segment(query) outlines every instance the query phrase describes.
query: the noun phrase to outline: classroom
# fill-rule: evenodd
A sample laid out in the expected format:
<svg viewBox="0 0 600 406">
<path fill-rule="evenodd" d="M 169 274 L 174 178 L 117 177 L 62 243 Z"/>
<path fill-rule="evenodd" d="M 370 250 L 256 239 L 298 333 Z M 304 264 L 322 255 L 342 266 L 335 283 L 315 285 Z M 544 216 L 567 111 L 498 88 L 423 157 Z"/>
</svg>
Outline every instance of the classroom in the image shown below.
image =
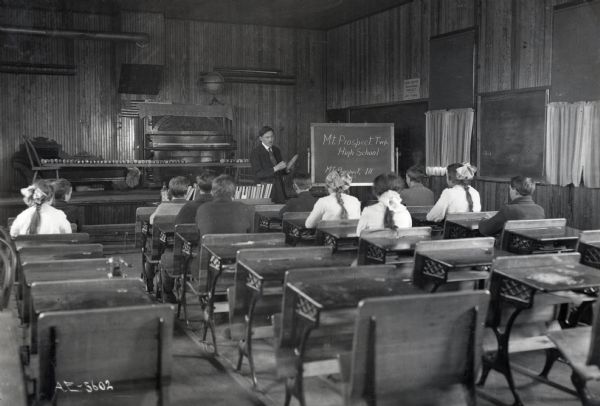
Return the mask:
<svg viewBox="0 0 600 406">
<path fill-rule="evenodd" d="M 4 0 L 0 2 L 0 382 L 0 405 L 319 405 L 596 405 L 600 388 L 600 202 L 600 0 Z"/>
</svg>

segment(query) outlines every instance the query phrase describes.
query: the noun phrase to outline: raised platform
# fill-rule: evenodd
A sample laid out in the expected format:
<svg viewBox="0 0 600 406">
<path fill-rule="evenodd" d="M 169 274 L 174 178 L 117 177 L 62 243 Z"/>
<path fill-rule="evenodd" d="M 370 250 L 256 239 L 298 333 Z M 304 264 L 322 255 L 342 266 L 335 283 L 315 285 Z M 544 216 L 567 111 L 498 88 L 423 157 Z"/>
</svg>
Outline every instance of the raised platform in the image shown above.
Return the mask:
<svg viewBox="0 0 600 406">
<path fill-rule="evenodd" d="M 115 224 L 135 223 L 135 211 L 137 207 L 155 205 L 160 202 L 160 190 L 137 189 L 129 191 L 106 191 L 84 192 L 73 192 L 72 198 L 68 205 L 76 208 L 78 215 L 80 225 Z M 0 198 L 0 223 L 6 226 L 8 217 L 14 217 L 26 208 L 21 197 L 16 195 L 11 197 L 4 197 Z"/>
</svg>

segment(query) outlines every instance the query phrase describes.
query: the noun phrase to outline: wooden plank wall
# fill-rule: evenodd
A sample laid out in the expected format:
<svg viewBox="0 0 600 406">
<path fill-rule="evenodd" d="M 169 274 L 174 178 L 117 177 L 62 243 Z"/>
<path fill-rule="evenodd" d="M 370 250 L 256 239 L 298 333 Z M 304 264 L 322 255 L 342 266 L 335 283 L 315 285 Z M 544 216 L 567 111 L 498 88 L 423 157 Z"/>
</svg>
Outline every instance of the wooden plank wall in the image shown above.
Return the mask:
<svg viewBox="0 0 600 406">
<path fill-rule="evenodd" d="M 11 25 L 105 31 L 145 32 L 151 36 L 150 43 L 143 48 L 131 42 L 77 41 L 27 36 L 10 36 L 0 51 L 0 60 L 18 62 L 72 64 L 77 66 L 77 76 L 67 76 L 0 74 L 0 141 L 2 145 L 0 156 L 0 193 L 12 191 L 22 186 L 22 179 L 17 179 L 12 168 L 11 157 L 18 148 L 20 135 L 49 137 L 62 144 L 66 153 L 73 154 L 86 152 L 109 159 L 132 159 L 138 157 L 139 139 L 137 119 L 119 116 L 122 103 L 129 99 L 143 99 L 179 103 L 207 103 L 213 97 L 204 92 L 199 80 L 202 73 L 219 66 L 276 69 L 297 77 L 296 86 L 245 84 L 227 84 L 219 100 L 232 104 L 234 111 L 233 131 L 238 141 L 237 157 L 247 158 L 256 141 L 257 130 L 264 125 L 270 125 L 276 129 L 277 142 L 286 157 L 301 151 L 300 168 L 307 170 L 305 153 L 309 142 L 310 122 L 323 122 L 325 115 L 325 32 L 316 31 L 167 19 L 163 14 L 124 12 L 115 16 L 7 8 L 0 8 L 0 24 Z M 162 87 L 159 95 L 121 95 L 117 92 L 121 63 L 165 64 Z"/>
<path fill-rule="evenodd" d="M 479 26 L 478 69 L 478 89 L 479 93 L 523 89 L 550 85 L 551 44 L 553 6 L 566 3 L 570 0 L 415 0 L 410 3 L 331 30 L 327 32 L 327 109 L 340 109 L 354 106 L 403 101 L 402 88 L 404 79 L 421 78 L 421 98 L 428 98 L 429 68 L 429 37 L 475 26 Z M 535 197 L 549 217 L 566 217 L 570 225 L 584 229 L 600 229 L 600 190 L 594 189 L 539 185 Z M 484 209 L 497 210 L 507 199 L 508 183 L 478 180 L 475 184 L 481 195 Z M 440 193 L 445 184 L 445 179 L 431 180 L 435 190 Z"/>
</svg>

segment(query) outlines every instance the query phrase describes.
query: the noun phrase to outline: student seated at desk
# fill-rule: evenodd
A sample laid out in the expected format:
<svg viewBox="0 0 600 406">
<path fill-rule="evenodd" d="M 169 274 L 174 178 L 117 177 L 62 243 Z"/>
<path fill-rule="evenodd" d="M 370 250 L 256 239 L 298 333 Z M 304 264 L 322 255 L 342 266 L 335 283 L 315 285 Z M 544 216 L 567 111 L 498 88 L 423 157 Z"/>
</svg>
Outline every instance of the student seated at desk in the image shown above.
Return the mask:
<svg viewBox="0 0 600 406">
<path fill-rule="evenodd" d="M 64 212 L 55 208 L 51 204 L 54 197 L 54 190 L 50 182 L 42 179 L 34 182 L 31 186 L 21 189 L 21 192 L 24 197 L 24 201 L 29 207 L 18 215 L 13 222 L 10 229 L 11 238 L 19 235 L 36 234 L 51 234 L 72 233 L 71 225 Z"/>
<path fill-rule="evenodd" d="M 154 218 L 158 215 L 177 215 L 187 201 L 185 197 L 188 190 L 189 182 L 187 178 L 183 176 L 179 176 L 172 178 L 169 182 L 168 193 L 172 200 L 165 202 L 161 202 L 157 207 L 157 208 L 151 216 L 149 220 L 150 224 L 153 224 Z"/>
<path fill-rule="evenodd" d="M 377 203 L 364 208 L 357 226 L 357 234 L 359 235 L 363 230 L 370 229 L 380 229 L 387 228 L 391 229 L 402 228 L 407 228 L 412 226 L 412 219 L 410 214 L 406 208 L 402 203 L 402 199 L 398 191 L 401 186 L 401 179 L 394 173 L 388 174 L 381 174 L 374 179 L 373 186 L 373 192 L 378 199 Z"/>
<path fill-rule="evenodd" d="M 295 173 L 293 177 L 293 187 L 298 196 L 294 198 L 291 198 L 279 212 L 281 218 L 285 212 L 311 212 L 317 200 L 309 191 L 312 185 L 311 180 L 309 175 L 302 173 Z"/>
<path fill-rule="evenodd" d="M 423 181 L 427 178 L 424 167 L 420 166 L 411 166 L 406 173 L 406 182 L 408 187 L 399 192 L 403 202 L 407 206 L 433 206 L 435 201 L 433 192 L 428 188 L 423 185 Z"/>
<path fill-rule="evenodd" d="M 479 232 L 483 235 L 488 236 L 492 236 L 501 232 L 507 220 L 526 220 L 545 219 L 545 210 L 533 201 L 532 195 L 535 189 L 535 184 L 531 178 L 521 176 L 511 177 L 509 193 L 510 202 L 502 207 L 497 214 L 488 219 L 481 220 L 479 223 Z"/>
<path fill-rule="evenodd" d="M 186 203 L 180 210 L 175 219 L 175 224 L 182 224 L 195 223 L 196 214 L 199 207 L 206 202 L 212 200 L 211 189 L 212 191 L 212 183 L 215 177 L 214 175 L 206 171 L 196 177 L 197 188 L 194 200 Z"/>
<path fill-rule="evenodd" d="M 197 211 L 195 221 L 201 235 L 208 234 L 243 233 L 247 233 L 251 232 L 253 225 L 253 212 L 249 205 L 239 202 L 233 200 L 236 186 L 232 177 L 228 175 L 220 175 L 213 180 L 212 187 L 212 200 L 201 205 Z"/>
<path fill-rule="evenodd" d="M 438 222 L 443 221 L 448 213 L 481 212 L 481 206 L 479 193 L 470 184 L 477 169 L 468 163 L 459 164 L 455 163 L 447 166 L 447 182 L 449 187 L 444 190 L 436 203 L 425 218 L 429 221 Z"/>
<path fill-rule="evenodd" d="M 345 171 L 339 171 L 335 170 L 328 173 L 325 180 L 326 186 L 330 194 L 317 200 L 313 209 L 306 220 L 305 225 L 306 228 L 315 228 L 320 220 L 360 219 L 360 212 L 361 204 L 358 199 L 345 193 L 350 187 L 352 180 L 351 176 Z"/>
<path fill-rule="evenodd" d="M 51 181 L 52 186 L 54 189 L 54 197 L 53 206 L 63 211 L 66 215 L 68 220 L 72 223 L 76 224 L 78 229 L 80 228 L 80 224 L 78 216 L 78 211 L 77 207 L 67 204 L 71 198 L 73 189 L 71 183 L 67 179 L 59 178 Z"/>
</svg>

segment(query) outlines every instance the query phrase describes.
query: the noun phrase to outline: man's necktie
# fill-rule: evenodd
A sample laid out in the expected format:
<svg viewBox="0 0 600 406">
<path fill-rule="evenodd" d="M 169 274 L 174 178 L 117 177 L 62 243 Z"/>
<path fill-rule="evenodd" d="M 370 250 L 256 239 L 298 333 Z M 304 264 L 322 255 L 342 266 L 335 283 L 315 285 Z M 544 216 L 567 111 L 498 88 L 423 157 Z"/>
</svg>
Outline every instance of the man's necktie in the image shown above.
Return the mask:
<svg viewBox="0 0 600 406">
<path fill-rule="evenodd" d="M 278 162 L 277 161 L 271 148 L 268 149 L 270 160 L 273 166 L 276 166 Z"/>
</svg>

